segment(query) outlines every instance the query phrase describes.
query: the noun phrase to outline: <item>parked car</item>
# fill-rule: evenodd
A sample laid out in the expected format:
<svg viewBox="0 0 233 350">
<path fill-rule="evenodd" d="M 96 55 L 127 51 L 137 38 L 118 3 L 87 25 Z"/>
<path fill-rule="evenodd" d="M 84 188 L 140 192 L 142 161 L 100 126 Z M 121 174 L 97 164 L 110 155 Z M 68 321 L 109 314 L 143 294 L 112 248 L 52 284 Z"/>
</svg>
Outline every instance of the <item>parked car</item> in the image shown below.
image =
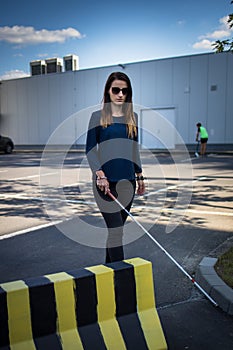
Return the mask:
<svg viewBox="0 0 233 350">
<path fill-rule="evenodd" d="M 10 137 L 2 136 L 0 134 L 0 151 L 4 151 L 7 154 L 13 153 L 12 152 L 14 148 L 14 144 Z"/>
</svg>

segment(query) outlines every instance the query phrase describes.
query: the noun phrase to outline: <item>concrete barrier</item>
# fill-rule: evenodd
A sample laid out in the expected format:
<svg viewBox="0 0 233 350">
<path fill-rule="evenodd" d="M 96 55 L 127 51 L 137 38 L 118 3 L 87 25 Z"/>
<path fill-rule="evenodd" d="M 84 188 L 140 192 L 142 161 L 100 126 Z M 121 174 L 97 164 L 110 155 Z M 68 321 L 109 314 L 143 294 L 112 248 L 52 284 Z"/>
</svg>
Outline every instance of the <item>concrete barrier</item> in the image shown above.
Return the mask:
<svg viewBox="0 0 233 350">
<path fill-rule="evenodd" d="M 140 350 L 149 349 L 153 350 L 160 349 L 168 349 L 156 308 L 155 303 L 152 269 L 152 264 L 148 261 L 138 258 L 133 258 L 125 261 L 85 268 L 75 271 L 58 273 L 35 278 L 0 284 L 0 349 L 27 350 L 59 350 L 64 349 L 71 350 L 88 349 L 92 350 L 111 349 L 118 350 L 125 349 Z"/>
</svg>

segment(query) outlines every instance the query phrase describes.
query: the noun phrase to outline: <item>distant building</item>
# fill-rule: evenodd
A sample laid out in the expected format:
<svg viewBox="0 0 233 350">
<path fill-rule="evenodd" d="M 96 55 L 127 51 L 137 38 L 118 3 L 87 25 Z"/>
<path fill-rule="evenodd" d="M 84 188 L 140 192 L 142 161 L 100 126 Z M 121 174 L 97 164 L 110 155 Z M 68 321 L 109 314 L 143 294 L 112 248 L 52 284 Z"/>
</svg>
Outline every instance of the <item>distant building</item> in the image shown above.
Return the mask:
<svg viewBox="0 0 233 350">
<path fill-rule="evenodd" d="M 47 74 L 54 73 L 58 73 L 62 72 L 63 62 L 64 61 L 60 58 L 49 58 L 51 59 L 46 59 L 47 70 Z"/>
<path fill-rule="evenodd" d="M 64 67 L 65 71 L 74 71 L 79 70 L 79 57 L 75 55 L 68 55 L 64 57 L 63 56 Z"/>
<path fill-rule="evenodd" d="M 36 61 L 31 61 L 30 63 L 30 67 L 31 75 L 41 75 L 46 74 L 47 70 L 46 69 L 46 64 L 45 60 L 34 60 Z"/>
<path fill-rule="evenodd" d="M 39 60 L 31 61 L 30 64 L 30 68 L 31 74 L 32 76 L 36 75 L 40 75 L 54 73 L 61 73 L 63 70 L 63 64 L 64 66 L 64 71 L 75 71 L 79 70 L 79 57 L 71 54 L 71 55 L 64 56 L 63 59 L 54 57 L 55 58 L 49 58 L 45 60 Z"/>
</svg>

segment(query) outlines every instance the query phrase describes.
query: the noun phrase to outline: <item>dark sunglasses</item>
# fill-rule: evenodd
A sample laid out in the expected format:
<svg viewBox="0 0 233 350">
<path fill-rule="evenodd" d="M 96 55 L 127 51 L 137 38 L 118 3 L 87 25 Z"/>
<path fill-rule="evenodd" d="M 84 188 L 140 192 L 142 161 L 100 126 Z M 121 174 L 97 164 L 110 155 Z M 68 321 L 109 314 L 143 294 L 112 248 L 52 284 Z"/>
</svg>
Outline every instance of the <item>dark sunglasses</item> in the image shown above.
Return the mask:
<svg viewBox="0 0 233 350">
<path fill-rule="evenodd" d="M 128 88 L 122 88 L 122 89 L 118 87 L 112 87 L 112 89 L 111 89 L 113 94 L 116 95 L 117 95 L 121 92 L 119 91 L 122 91 L 122 94 L 125 95 L 128 93 Z"/>
</svg>

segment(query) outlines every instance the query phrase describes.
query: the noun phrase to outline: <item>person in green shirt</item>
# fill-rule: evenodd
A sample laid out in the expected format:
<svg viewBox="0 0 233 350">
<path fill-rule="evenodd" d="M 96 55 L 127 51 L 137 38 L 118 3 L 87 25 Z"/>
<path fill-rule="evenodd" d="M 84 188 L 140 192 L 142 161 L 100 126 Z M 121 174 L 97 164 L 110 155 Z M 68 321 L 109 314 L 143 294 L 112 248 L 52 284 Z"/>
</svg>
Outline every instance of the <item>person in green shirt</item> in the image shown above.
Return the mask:
<svg viewBox="0 0 233 350">
<path fill-rule="evenodd" d="M 204 157 L 206 153 L 206 149 L 208 138 L 208 133 L 205 127 L 204 128 L 200 122 L 199 122 L 196 124 L 197 128 L 196 140 L 197 142 L 200 138 L 201 145 L 200 154 L 203 158 Z"/>
</svg>

